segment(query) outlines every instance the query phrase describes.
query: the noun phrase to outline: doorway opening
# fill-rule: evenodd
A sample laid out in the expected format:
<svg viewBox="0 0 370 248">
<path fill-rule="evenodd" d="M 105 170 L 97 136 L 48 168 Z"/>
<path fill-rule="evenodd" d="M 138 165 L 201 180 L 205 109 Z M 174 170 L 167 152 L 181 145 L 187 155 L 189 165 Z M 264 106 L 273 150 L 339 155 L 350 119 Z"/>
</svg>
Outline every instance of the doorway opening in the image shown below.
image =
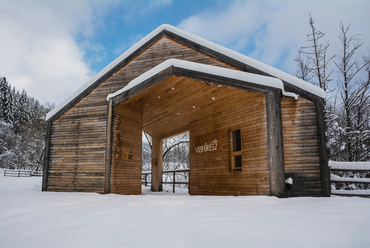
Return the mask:
<svg viewBox="0 0 370 248">
<path fill-rule="evenodd" d="M 163 145 L 162 164 L 162 193 L 173 193 L 188 194 L 189 192 L 190 156 L 190 135 L 188 131 L 177 135 L 166 138 L 162 140 Z M 152 176 L 152 165 L 153 161 L 152 157 L 152 137 L 143 131 L 142 148 L 142 194 L 146 194 L 150 192 Z"/>
</svg>

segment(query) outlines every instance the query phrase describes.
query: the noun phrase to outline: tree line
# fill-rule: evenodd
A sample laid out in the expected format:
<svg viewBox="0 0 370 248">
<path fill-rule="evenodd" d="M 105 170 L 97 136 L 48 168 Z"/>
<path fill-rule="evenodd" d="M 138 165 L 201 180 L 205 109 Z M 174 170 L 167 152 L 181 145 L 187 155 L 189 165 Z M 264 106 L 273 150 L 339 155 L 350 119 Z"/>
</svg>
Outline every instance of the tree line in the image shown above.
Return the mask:
<svg viewBox="0 0 370 248">
<path fill-rule="evenodd" d="M 309 19 L 310 32 L 307 36 L 309 45 L 300 48 L 296 59 L 297 65 L 295 76 L 320 87 L 326 92 L 328 97 L 325 102 L 325 120 L 327 144 L 329 159 L 337 161 L 370 161 L 370 55 L 363 55 L 361 61 L 356 60 L 359 49 L 363 44 L 357 35 L 351 35 L 350 25 L 345 26 L 342 22 L 339 26 L 339 41 L 341 45 L 341 49 L 339 53 L 329 56 L 329 41 L 324 41 L 325 33 L 316 29 L 311 15 Z M 46 115 L 54 106 L 48 103 L 42 104 L 37 100 L 27 95 L 25 90 L 19 92 L 7 82 L 6 77 L 0 77 L 0 168 L 6 168 L 42 170 L 46 128 Z M 164 154 L 164 166 L 173 169 L 174 164 L 181 165 L 180 168 L 189 164 L 188 157 L 189 136 L 170 139 L 165 142 L 167 154 Z M 150 146 L 143 148 L 143 168 L 150 167 Z M 333 80 L 333 74 L 338 76 L 337 80 Z"/>
<path fill-rule="evenodd" d="M 309 20 L 310 32 L 307 36 L 309 45 L 299 49 L 296 59 L 297 65 L 295 76 L 303 80 L 311 83 L 323 89 L 327 94 L 327 98 L 325 102 L 325 120 L 327 144 L 329 159 L 336 161 L 370 161 L 370 155 L 370 55 L 366 55 L 362 54 L 362 60 L 356 60 L 359 50 L 363 45 L 359 36 L 355 34 L 351 34 L 350 24 L 346 25 L 340 22 L 338 40 L 341 46 L 339 53 L 329 56 L 329 49 L 330 45 L 328 41 L 323 41 L 325 38 L 325 33 L 316 29 L 313 19 L 310 14 Z M 333 80 L 333 75 L 337 76 L 337 80 Z"/>
<path fill-rule="evenodd" d="M 28 96 L 25 90 L 19 91 L 12 87 L 5 77 L 1 77 L 0 80 L 0 168 L 19 169 L 42 170 L 44 149 L 45 145 L 46 125 L 45 115 L 55 106 L 48 103 L 42 104 L 37 100 L 32 97 Z"/>
</svg>

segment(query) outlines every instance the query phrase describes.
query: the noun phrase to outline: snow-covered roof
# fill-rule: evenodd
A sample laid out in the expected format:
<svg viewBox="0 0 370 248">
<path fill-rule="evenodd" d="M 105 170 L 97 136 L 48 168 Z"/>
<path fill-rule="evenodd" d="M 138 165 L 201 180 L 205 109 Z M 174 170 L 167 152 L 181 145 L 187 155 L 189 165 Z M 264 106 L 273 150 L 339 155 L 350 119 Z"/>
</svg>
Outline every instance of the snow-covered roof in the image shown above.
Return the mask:
<svg viewBox="0 0 370 248">
<path fill-rule="evenodd" d="M 130 55 L 153 38 L 162 31 L 166 30 L 193 42 L 208 48 L 219 53 L 239 61 L 249 66 L 264 72 L 272 76 L 280 79 L 301 89 L 311 93 L 323 99 L 325 99 L 326 94 L 322 89 L 286 73 L 277 69 L 255 60 L 244 55 L 204 39 L 168 24 L 163 24 L 150 33 L 121 55 L 112 62 L 78 89 L 47 114 L 46 120 L 48 120 L 57 113 L 65 106 L 72 101 L 82 93 L 90 86 L 96 82 Z"/>
<path fill-rule="evenodd" d="M 296 98 L 297 100 L 298 96 L 294 93 L 284 91 L 284 86 L 283 82 L 279 79 L 271 77 L 240 71 L 209 65 L 176 59 L 169 59 L 156 66 L 132 80 L 126 86 L 119 90 L 114 93 L 108 95 L 107 100 L 115 97 L 133 88 L 146 80 L 163 71 L 170 67 L 174 67 L 189 70 L 191 71 L 204 73 L 223 77 L 237 80 L 262 86 L 280 89 L 283 95 Z"/>
</svg>

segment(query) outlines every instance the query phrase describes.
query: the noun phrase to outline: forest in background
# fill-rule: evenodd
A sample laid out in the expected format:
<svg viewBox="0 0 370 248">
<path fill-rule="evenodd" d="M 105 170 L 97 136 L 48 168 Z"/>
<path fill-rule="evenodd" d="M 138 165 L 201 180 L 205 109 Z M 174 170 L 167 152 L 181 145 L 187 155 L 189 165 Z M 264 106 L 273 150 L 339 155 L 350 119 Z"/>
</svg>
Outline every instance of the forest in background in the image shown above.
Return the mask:
<svg viewBox="0 0 370 248">
<path fill-rule="evenodd" d="M 46 125 L 45 115 L 55 106 L 48 103 L 42 104 L 37 100 L 27 95 L 26 91 L 19 92 L 7 82 L 6 77 L 1 77 L 0 80 L 0 168 L 37 170 L 42 170 L 43 166 L 43 159 L 45 143 Z"/>
</svg>

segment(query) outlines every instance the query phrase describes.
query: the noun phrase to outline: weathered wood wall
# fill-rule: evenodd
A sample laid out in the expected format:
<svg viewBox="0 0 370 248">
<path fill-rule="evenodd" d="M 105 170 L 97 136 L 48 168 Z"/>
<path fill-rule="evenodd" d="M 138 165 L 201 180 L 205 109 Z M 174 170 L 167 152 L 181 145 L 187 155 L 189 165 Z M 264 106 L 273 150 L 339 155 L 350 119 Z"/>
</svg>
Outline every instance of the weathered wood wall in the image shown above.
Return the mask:
<svg viewBox="0 0 370 248">
<path fill-rule="evenodd" d="M 195 153 L 194 143 L 191 141 L 190 164 L 190 195 L 270 195 L 269 180 L 268 154 L 267 141 L 266 116 L 266 109 L 265 96 L 260 94 L 244 91 L 239 91 L 239 95 L 234 96 L 240 103 L 222 111 L 195 121 L 190 124 L 190 135 L 191 139 L 199 135 L 203 135 L 213 131 L 222 130 L 222 150 L 200 153 Z M 231 129 L 241 129 L 242 149 L 242 165 L 243 167 L 241 172 L 230 172 L 231 166 Z"/>
<path fill-rule="evenodd" d="M 54 191 L 79 191 L 104 193 L 104 189 L 107 107 L 106 96 L 124 87 L 128 82 L 167 59 L 174 58 L 235 69 L 234 67 L 189 48 L 166 37 L 162 37 L 140 53 L 114 74 L 62 115 L 51 123 L 50 142 L 50 150 L 48 154 L 47 190 Z M 227 111 L 213 113 L 207 117 L 201 118 L 191 124 L 191 135 L 199 135 L 215 130 L 222 130 L 223 153 L 226 148 L 228 152 L 218 156 L 217 153 L 209 155 L 209 159 L 203 159 L 197 155 L 191 154 L 191 194 L 244 195 L 262 194 L 269 195 L 269 179 L 268 170 L 265 96 L 259 94 L 244 92 L 249 97 L 243 97 L 239 105 L 233 106 Z M 292 176 L 294 180 L 292 194 L 297 196 L 312 195 L 322 195 L 319 162 L 317 134 L 314 104 L 302 98 L 297 101 L 291 98 L 284 97 L 281 104 L 282 110 L 285 170 L 287 176 Z M 230 159 L 229 129 L 233 127 L 242 129 L 243 148 L 243 172 L 229 172 L 230 166 Z M 123 193 L 121 192 L 137 193 L 137 184 L 132 190 L 113 183 L 121 172 L 118 167 L 112 167 L 112 192 Z M 115 117 L 116 124 L 120 114 L 119 109 L 115 110 Z"/>
<path fill-rule="evenodd" d="M 104 193 L 105 157 L 107 106 L 106 98 L 108 94 L 115 92 L 125 86 L 128 82 L 167 59 L 174 58 L 225 67 L 231 67 L 226 64 L 178 43 L 166 37 L 162 37 L 143 52 L 104 82 L 52 123 L 49 158 L 49 164 L 47 176 L 47 186 L 46 190 L 55 191 L 78 191 L 95 192 Z"/>
<path fill-rule="evenodd" d="M 321 196 L 322 192 L 320 168 L 320 163 L 316 119 L 315 104 L 303 98 L 296 100 L 292 98 L 283 97 L 281 102 L 282 110 L 283 142 L 284 140 L 284 164 L 286 177 L 292 177 L 294 182 L 291 192 L 291 196 Z"/>
<path fill-rule="evenodd" d="M 143 109 L 140 101 L 135 103 L 127 104 L 121 104 L 114 107 L 113 126 L 112 164 L 111 167 L 111 193 L 126 194 L 141 194 L 141 182 L 142 160 L 142 141 Z M 133 160 L 127 160 L 123 159 L 123 148 L 129 149 L 133 149 Z"/>
<path fill-rule="evenodd" d="M 102 193 L 103 189 L 105 171 L 104 170 L 105 140 L 105 123 L 101 121 L 99 117 L 93 115 L 87 116 L 82 116 L 85 114 L 77 112 L 73 110 L 53 123 L 51 133 L 50 160 L 48 175 L 48 184 L 47 189 L 51 191 L 73 191 L 96 192 Z"/>
</svg>

